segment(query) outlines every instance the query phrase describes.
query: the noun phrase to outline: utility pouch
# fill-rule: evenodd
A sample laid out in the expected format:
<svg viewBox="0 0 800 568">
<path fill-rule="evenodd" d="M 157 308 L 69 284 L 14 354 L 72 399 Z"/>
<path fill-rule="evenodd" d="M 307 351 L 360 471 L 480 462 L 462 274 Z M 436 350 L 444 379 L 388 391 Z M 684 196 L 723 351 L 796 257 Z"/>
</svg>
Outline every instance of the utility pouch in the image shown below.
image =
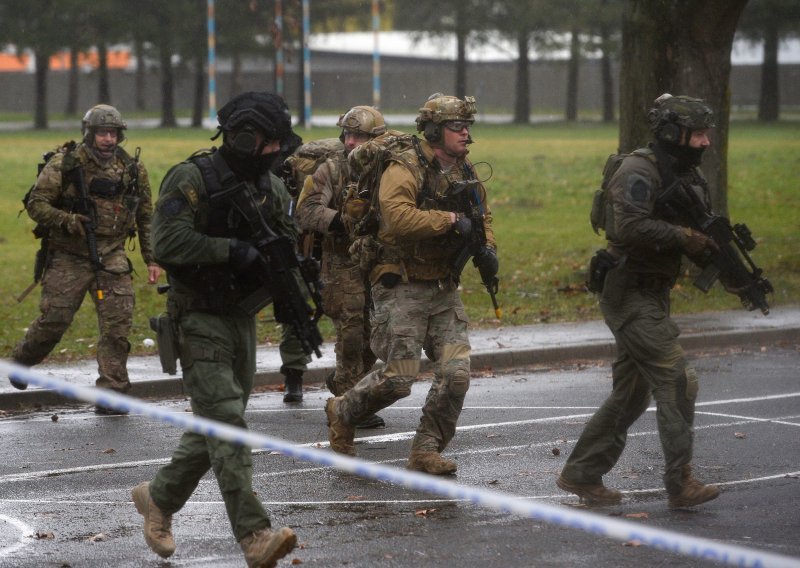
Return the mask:
<svg viewBox="0 0 800 568">
<path fill-rule="evenodd" d="M 605 190 L 601 189 L 596 191 L 593 198 L 590 216 L 590 221 L 593 231 L 599 235 L 600 229 L 605 229 L 604 223 L 605 221 L 605 211 L 606 201 Z"/>
<path fill-rule="evenodd" d="M 625 296 L 628 286 L 628 272 L 625 265 L 628 256 L 624 256 L 617 260 L 615 265 L 607 270 L 602 288 L 601 298 L 613 306 L 620 306 Z"/>
<path fill-rule="evenodd" d="M 602 249 L 597 251 L 590 261 L 586 285 L 589 291 L 595 293 L 602 293 L 607 273 L 617 265 L 619 261 L 612 256 L 607 250 Z"/>
<path fill-rule="evenodd" d="M 163 313 L 158 316 L 149 318 L 150 327 L 156 334 L 159 357 L 163 372 L 173 375 L 177 374 L 177 362 L 179 355 L 179 351 L 178 336 L 174 321 L 168 313 Z"/>
</svg>

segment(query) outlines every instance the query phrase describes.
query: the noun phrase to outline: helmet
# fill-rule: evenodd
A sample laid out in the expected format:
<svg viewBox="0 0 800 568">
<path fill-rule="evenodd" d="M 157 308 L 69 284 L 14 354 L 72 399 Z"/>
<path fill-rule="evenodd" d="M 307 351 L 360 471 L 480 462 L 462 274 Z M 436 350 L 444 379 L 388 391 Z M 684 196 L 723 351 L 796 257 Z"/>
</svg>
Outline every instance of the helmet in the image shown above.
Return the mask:
<svg viewBox="0 0 800 568">
<path fill-rule="evenodd" d="M 224 134 L 223 143 L 229 145 L 233 151 L 243 156 L 252 156 L 257 151 L 253 129 L 259 130 L 264 136 L 265 141 L 278 140 L 282 143 L 292 134 L 291 125 L 291 117 L 286 102 L 279 96 L 272 93 L 251 91 L 238 95 L 226 103 L 218 112 L 219 131 Z"/>
<path fill-rule="evenodd" d="M 715 120 L 713 111 L 703 100 L 684 96 L 673 96 L 666 93 L 655 99 L 655 106 L 648 112 L 648 120 L 651 128 L 657 139 L 668 143 L 679 144 L 681 136 L 681 127 L 690 130 L 697 130 L 715 127 Z"/>
<path fill-rule="evenodd" d="M 118 134 L 118 142 L 124 141 L 124 135 L 123 130 L 127 129 L 127 125 L 124 121 L 119 111 L 112 106 L 104 104 L 98 104 L 89 109 L 83 117 L 81 125 L 81 132 L 85 143 L 91 144 L 93 134 L 92 129 L 99 127 L 112 127 L 117 128 Z"/>
<path fill-rule="evenodd" d="M 447 96 L 440 93 L 435 93 L 429 97 L 423 107 L 419 109 L 419 114 L 416 120 L 417 131 L 423 132 L 426 139 L 431 142 L 435 142 L 441 139 L 441 124 L 450 121 L 464 121 L 474 123 L 474 115 L 477 111 L 475 98 L 471 96 L 466 96 L 463 101 L 455 96 Z"/>
<path fill-rule="evenodd" d="M 356 131 L 375 137 L 383 134 L 387 131 L 385 121 L 383 115 L 374 107 L 361 105 L 353 107 L 347 112 L 339 117 L 336 125 L 343 128 L 342 139 L 346 131 Z"/>
</svg>

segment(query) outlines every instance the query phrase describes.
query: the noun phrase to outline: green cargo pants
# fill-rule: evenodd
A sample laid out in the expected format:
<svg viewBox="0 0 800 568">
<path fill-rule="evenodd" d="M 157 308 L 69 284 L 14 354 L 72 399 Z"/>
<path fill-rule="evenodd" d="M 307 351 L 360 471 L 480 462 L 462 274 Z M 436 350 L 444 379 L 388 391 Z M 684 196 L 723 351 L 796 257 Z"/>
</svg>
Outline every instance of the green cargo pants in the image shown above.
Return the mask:
<svg viewBox="0 0 800 568">
<path fill-rule="evenodd" d="M 181 353 L 184 386 L 191 399 L 191 406 L 195 415 L 245 429 L 244 413 L 253 384 L 255 369 L 255 319 L 247 316 L 223 316 L 191 311 L 183 314 L 179 321 L 182 336 Z M 167 514 L 173 514 L 182 508 L 208 470 L 213 469 L 235 537 L 238 541 L 254 531 L 270 526 L 268 515 L 252 490 L 252 464 L 250 448 L 186 431 L 182 437 L 170 463 L 159 470 L 150 485 L 151 497 L 159 508 Z"/>
<path fill-rule="evenodd" d="M 681 467 L 691 462 L 693 447 L 693 423 L 698 384 L 694 370 L 688 367 L 684 352 L 678 341 L 679 330 L 669 316 L 669 289 L 650 290 L 628 289 L 620 305 L 601 300 L 600 307 L 616 341 L 618 354 L 612 368 L 613 385 L 611 394 L 586 425 L 562 472 L 562 476 L 574 484 L 601 484 L 603 476 L 613 468 L 625 447 L 628 429 L 649 406 L 651 394 L 656 403 L 656 421 L 665 459 L 664 484 L 670 495 L 681 491 Z"/>
</svg>

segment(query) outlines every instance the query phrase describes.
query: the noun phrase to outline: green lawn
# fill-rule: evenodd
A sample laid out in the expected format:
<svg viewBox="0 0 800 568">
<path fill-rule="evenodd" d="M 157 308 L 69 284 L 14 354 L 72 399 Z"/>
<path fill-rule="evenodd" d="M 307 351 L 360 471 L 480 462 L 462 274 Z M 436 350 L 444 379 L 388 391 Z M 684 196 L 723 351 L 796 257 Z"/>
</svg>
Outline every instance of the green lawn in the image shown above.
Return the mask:
<svg viewBox="0 0 800 568">
<path fill-rule="evenodd" d="M 597 186 L 606 157 L 616 148 L 617 127 L 597 124 L 553 124 L 536 126 L 475 126 L 471 156 L 481 177 L 485 179 L 494 216 L 501 265 L 499 301 L 503 310 L 503 322 L 497 323 L 489 299 L 470 264 L 465 271 L 463 297 L 474 326 L 512 325 L 600 318 L 593 296 L 580 290 L 589 257 L 604 241 L 592 233 L 588 220 L 591 197 Z M 797 122 L 768 125 L 746 122 L 733 122 L 730 135 L 729 207 L 733 222 L 747 222 L 759 244 L 753 255 L 775 287 L 772 306 L 796 302 L 800 299 L 800 126 Z M 1 316 L 6 323 L 0 330 L 0 356 L 6 357 L 29 323 L 38 313 L 38 289 L 19 305 L 14 298 L 30 283 L 34 254 L 39 244 L 31 237 L 32 222 L 24 213 L 18 217 L 22 197 L 33 180 L 40 154 L 79 132 L 25 132 L 0 132 L 4 152 L 0 156 L 0 255 L 3 267 Z M 127 149 L 140 145 L 155 193 L 168 168 L 199 148 L 211 146 L 209 131 L 183 129 L 175 130 L 130 130 Z M 137 249 L 131 256 L 136 268 L 137 307 L 131 341 L 135 354 L 153 350 L 142 345 L 142 339 L 153 336 L 147 325 L 148 317 L 163 310 L 163 300 L 145 280 L 146 273 Z M 52 357 L 64 360 L 93 355 L 97 332 L 93 307 L 88 300 Z M 739 308 L 739 300 L 716 287 L 706 296 L 693 288 L 689 279 L 681 279 L 673 295 L 675 312 L 680 313 Z M 258 320 L 261 341 L 279 342 L 279 334 L 267 308 Z M 299 132 L 306 141 L 338 134 L 330 128 Z M 331 327 L 327 321 L 322 326 L 323 333 L 330 338 Z"/>
</svg>

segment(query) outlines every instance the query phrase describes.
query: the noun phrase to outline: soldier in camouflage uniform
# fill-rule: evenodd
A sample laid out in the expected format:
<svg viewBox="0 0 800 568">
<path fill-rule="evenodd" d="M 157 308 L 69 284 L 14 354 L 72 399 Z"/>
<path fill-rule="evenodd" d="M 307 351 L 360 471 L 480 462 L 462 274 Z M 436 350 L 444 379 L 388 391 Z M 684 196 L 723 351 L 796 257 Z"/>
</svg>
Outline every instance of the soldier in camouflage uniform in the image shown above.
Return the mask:
<svg viewBox="0 0 800 568">
<path fill-rule="evenodd" d="M 326 404 L 331 448 L 340 453 L 354 455 L 354 425 L 367 416 L 409 395 L 420 368 L 420 359 L 423 348 L 434 366 L 434 380 L 422 409 L 422 416 L 414 438 L 407 468 L 434 474 L 453 474 L 457 463 L 441 456 L 454 434 L 470 381 L 470 347 L 467 334 L 468 320 L 457 288 L 460 276 L 453 268 L 455 258 L 472 228 L 470 219 L 460 213 L 454 189 L 459 181 L 476 180 L 472 165 L 466 158 L 475 109 L 474 98 L 461 99 L 437 93 L 431 96 L 419 112 L 417 128 L 426 138 L 394 158 L 381 176 L 378 196 L 381 218 L 377 238 L 380 248 L 378 260 L 370 275 L 373 302 L 371 348 L 385 364 L 368 374 L 344 395 L 329 399 Z M 478 182 L 477 191 L 484 207 L 487 244 L 474 259 L 480 270 L 494 277 L 498 270 L 491 216 L 484 187 Z"/>
<path fill-rule="evenodd" d="M 282 142 L 292 133 L 289 111 L 283 99 L 270 93 L 248 92 L 233 98 L 217 113 L 223 140 L 221 149 L 199 153 L 170 170 L 163 181 L 153 219 L 154 253 L 167 271 L 170 285 L 167 308 L 177 330 L 184 387 L 189 395 L 194 414 L 245 429 L 244 413 L 252 389 L 256 365 L 256 341 L 255 316 L 243 303 L 264 285 L 252 276 L 270 270 L 263 256 L 250 242 L 254 231 L 231 202 L 230 192 L 250 191 L 268 225 L 278 234 L 291 236 L 295 233 L 288 213 L 290 197 L 282 181 L 269 171 Z M 170 463 L 159 470 L 152 482 L 141 483 L 133 489 L 132 498 L 138 511 L 144 516 L 144 535 L 148 547 L 165 559 L 176 551 L 171 529 L 171 516 L 182 508 L 209 469 L 214 470 L 234 535 L 241 546 L 248 566 L 272 566 L 296 546 L 296 534 L 287 527 L 272 531 L 269 517 L 252 488 L 251 448 L 190 432 L 184 433 Z"/>
<path fill-rule="evenodd" d="M 711 110 L 702 100 L 665 94 L 658 98 L 648 116 L 655 136 L 654 142 L 624 158 L 608 185 L 604 218 L 608 252 L 618 263 L 606 273 L 600 297 L 600 308 L 617 344 L 618 355 L 613 365 L 613 392 L 587 424 L 557 481 L 559 488 L 577 495 L 590 504 L 614 504 L 621 501 L 621 492 L 604 486 L 602 477 L 612 469 L 624 449 L 628 429 L 648 407 L 652 396 L 656 402 L 656 420 L 666 463 L 663 479 L 670 507 L 694 506 L 718 497 L 719 488 L 702 484 L 692 475 L 693 425 L 698 379 L 678 341 L 679 330 L 670 317 L 670 291 L 679 273 L 684 253 L 691 259 L 701 259 L 706 251 L 718 248 L 712 239 L 690 228 L 682 213 L 661 205 L 659 199 L 666 186 L 659 171 L 668 172 L 687 190 L 695 193 L 710 207 L 707 184 L 698 167 L 704 150 L 710 145 L 708 134 L 715 121 Z"/>
<path fill-rule="evenodd" d="M 387 131 L 382 113 L 370 106 L 356 106 L 340 117 L 337 123 L 342 129 L 340 139 L 344 145 L 344 152 L 324 161 L 306 181 L 298 203 L 296 218 L 299 228 L 324 235 L 322 243 L 322 296 L 324 312 L 333 320 L 336 331 L 336 372 L 326 383 L 333 395 L 340 396 L 355 385 L 373 365 L 377 359 L 369 347 L 369 284 L 358 263 L 352 260 L 348 251 L 352 242 L 342 217 L 342 205 L 352 176 L 346 157 L 356 146 Z M 359 428 L 385 427 L 383 419 L 373 413 L 357 424 Z"/>
<path fill-rule="evenodd" d="M 60 148 L 46 164 L 28 198 L 26 209 L 30 217 L 38 223 L 37 231 L 46 231 L 49 245 L 40 304 L 41 315 L 29 326 L 24 338 L 15 348 L 13 358 L 16 363 L 29 366 L 38 364 L 49 354 L 65 333 L 88 292 L 94 301 L 98 319 L 100 336 L 96 346 L 99 375 L 95 385 L 124 393 L 131 388 L 126 366 L 130 347 L 128 337 L 132 324 L 134 297 L 131 275 L 132 268 L 125 250 L 125 241 L 134 237 L 137 233 L 142 257 L 148 268 L 148 282 L 154 285 L 162 271 L 153 258 L 150 235 L 152 209 L 151 192 L 146 168 L 142 162 L 133 158 L 119 145 L 125 138 L 126 125 L 117 109 L 107 105 L 97 105 L 88 111 L 82 121 L 82 142 L 74 147 L 70 144 Z M 82 180 L 90 207 L 96 212 L 95 233 L 100 266 L 92 266 L 85 228 L 91 219 L 81 212 L 81 192 L 77 186 Z M 122 412 L 97 406 L 98 413 L 118 414 Z M 25 383 L 11 382 L 18 388 L 26 388 Z"/>
</svg>

